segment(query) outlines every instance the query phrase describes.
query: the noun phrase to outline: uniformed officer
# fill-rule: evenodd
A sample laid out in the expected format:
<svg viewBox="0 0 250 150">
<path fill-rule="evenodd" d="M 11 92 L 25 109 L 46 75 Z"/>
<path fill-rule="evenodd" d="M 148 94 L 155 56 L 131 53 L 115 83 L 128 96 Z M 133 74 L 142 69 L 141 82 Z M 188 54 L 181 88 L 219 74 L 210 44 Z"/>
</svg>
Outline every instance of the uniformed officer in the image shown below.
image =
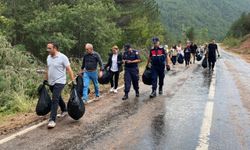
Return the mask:
<svg viewBox="0 0 250 150">
<path fill-rule="evenodd" d="M 128 94 L 130 90 L 131 85 L 131 81 L 132 82 L 134 90 L 135 90 L 136 96 L 137 97 L 139 97 L 139 72 L 138 63 L 142 62 L 141 61 L 139 54 L 140 53 L 136 50 L 134 50 L 132 49 L 130 44 L 126 44 L 124 47 L 125 51 L 123 57 L 123 62 L 125 65 L 125 72 L 124 76 L 125 86 L 125 91 L 124 89 L 125 94 L 122 100 L 127 100 L 128 98 Z"/>
<path fill-rule="evenodd" d="M 156 97 L 157 84 L 157 80 L 159 76 L 159 94 L 161 95 L 163 92 L 163 88 L 165 73 L 165 65 L 168 71 L 170 68 L 168 61 L 169 63 L 169 56 L 168 56 L 166 51 L 160 44 L 159 38 L 155 37 L 152 39 L 154 46 L 151 48 L 147 64 L 147 68 L 150 62 L 151 63 L 152 75 L 152 93 L 150 94 L 150 98 L 152 98 Z"/>
</svg>

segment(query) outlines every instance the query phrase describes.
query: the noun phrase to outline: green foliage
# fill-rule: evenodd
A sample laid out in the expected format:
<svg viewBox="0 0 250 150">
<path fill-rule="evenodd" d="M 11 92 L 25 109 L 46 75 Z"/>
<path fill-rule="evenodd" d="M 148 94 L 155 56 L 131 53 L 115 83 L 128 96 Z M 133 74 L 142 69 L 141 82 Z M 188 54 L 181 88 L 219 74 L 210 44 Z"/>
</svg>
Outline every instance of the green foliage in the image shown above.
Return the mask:
<svg viewBox="0 0 250 150">
<path fill-rule="evenodd" d="M 155 36 L 159 37 L 162 42 L 163 43 L 168 41 L 167 35 L 166 28 L 161 22 L 159 17 L 160 13 L 158 7 L 159 9 L 159 7 L 155 0 L 133 0 L 135 1 L 127 0 L 119 1 L 117 0 L 116 2 L 120 8 L 121 15 L 118 19 L 118 24 L 123 30 L 122 41 L 124 41 L 133 44 L 137 47 L 147 48 L 152 44 L 151 39 Z"/>
<path fill-rule="evenodd" d="M 183 39 L 183 28 L 195 27 L 195 30 L 198 31 L 204 28 L 208 29 L 208 38 L 215 38 L 222 39 L 227 31 L 230 27 L 231 23 L 240 16 L 242 12 L 250 12 L 250 0 L 238 0 L 240 1 L 232 0 L 157 0 L 164 24 L 168 26 L 168 29 L 176 35 L 177 39 Z"/>
<path fill-rule="evenodd" d="M 239 46 L 241 42 L 242 41 L 238 38 L 232 37 L 226 37 L 223 41 L 224 44 L 230 47 L 232 47 Z"/>
<path fill-rule="evenodd" d="M 233 23 L 227 35 L 227 37 L 231 37 L 230 36 L 238 38 L 243 37 L 248 34 L 250 34 L 250 13 L 246 14 L 248 13 L 243 13 L 240 18 Z"/>
<path fill-rule="evenodd" d="M 3 14 L 6 10 L 6 6 L 2 3 L 0 1 L 0 35 L 9 35 L 10 31 L 11 33 L 11 29 L 13 26 L 13 20 L 9 19 L 4 16 L 3 15 Z"/>
<path fill-rule="evenodd" d="M 52 6 L 48 11 L 40 13 L 35 19 L 25 26 L 25 28 L 29 33 L 29 37 L 28 41 L 34 44 L 29 46 L 29 49 L 36 49 L 40 52 L 44 52 L 44 48 L 47 41 L 56 41 L 60 44 L 61 50 L 68 55 L 77 55 L 82 53 L 84 43 L 90 42 L 94 44 L 96 50 L 102 54 L 105 54 L 105 50 L 109 49 L 120 37 L 121 31 L 115 27 L 115 23 L 109 21 L 109 16 L 112 12 L 110 11 L 116 11 L 115 8 L 110 9 L 109 7 L 105 7 L 105 5 L 101 2 L 92 3 L 92 1 L 80 1 L 73 7 L 66 5 L 60 5 Z M 92 15 L 85 15 L 90 14 Z"/>
<path fill-rule="evenodd" d="M 2 12 L 4 18 L 8 19 L 11 23 L 5 25 L 10 29 L 3 28 L 4 33 L 13 45 L 20 45 L 22 49 L 26 48 L 36 56 L 42 59 L 47 55 L 45 49 L 47 41 L 57 41 L 60 45 L 60 50 L 69 56 L 81 57 L 84 50 L 83 45 L 87 43 L 93 43 L 96 51 L 97 51 L 104 57 L 106 57 L 112 45 L 117 44 L 121 47 L 125 43 L 132 43 L 135 47 L 144 48 L 151 45 L 150 39 L 154 36 L 160 36 L 162 41 L 168 41 L 166 27 L 163 26 L 159 17 L 160 14 L 158 5 L 155 0 L 122 0 L 102 0 L 98 1 L 88 0 L 46 0 L 42 1 L 26 0 L 2 0 L 3 5 L 0 5 L 4 8 Z"/>
<path fill-rule="evenodd" d="M 186 37 L 189 39 L 187 40 L 194 41 L 195 37 L 195 32 L 194 27 L 189 28 L 186 32 Z"/>
<path fill-rule="evenodd" d="M 36 59 L 26 52 L 16 50 L 14 47 L 13 49 L 3 36 L 0 36 L 0 113 L 10 113 L 23 111 L 27 112 L 27 111 L 32 109 L 31 105 L 35 102 L 33 100 L 37 94 L 36 89 L 41 78 L 37 75 L 36 71 L 36 67 L 40 66 L 36 60 Z"/>
</svg>

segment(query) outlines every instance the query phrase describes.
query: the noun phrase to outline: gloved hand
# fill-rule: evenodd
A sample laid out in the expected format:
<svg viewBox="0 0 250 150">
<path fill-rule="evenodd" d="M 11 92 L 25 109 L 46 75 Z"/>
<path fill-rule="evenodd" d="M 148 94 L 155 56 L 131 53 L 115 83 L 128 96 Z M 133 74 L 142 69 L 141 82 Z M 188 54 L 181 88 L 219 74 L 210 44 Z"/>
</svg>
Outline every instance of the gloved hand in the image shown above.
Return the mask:
<svg viewBox="0 0 250 150">
<path fill-rule="evenodd" d="M 166 65 L 166 70 L 169 71 L 171 70 L 169 69 L 171 69 L 169 65 Z"/>
<path fill-rule="evenodd" d="M 48 82 L 48 80 L 44 80 L 43 83 L 45 85 L 49 85 Z"/>
<path fill-rule="evenodd" d="M 220 57 L 220 54 L 218 54 L 218 57 Z"/>
</svg>

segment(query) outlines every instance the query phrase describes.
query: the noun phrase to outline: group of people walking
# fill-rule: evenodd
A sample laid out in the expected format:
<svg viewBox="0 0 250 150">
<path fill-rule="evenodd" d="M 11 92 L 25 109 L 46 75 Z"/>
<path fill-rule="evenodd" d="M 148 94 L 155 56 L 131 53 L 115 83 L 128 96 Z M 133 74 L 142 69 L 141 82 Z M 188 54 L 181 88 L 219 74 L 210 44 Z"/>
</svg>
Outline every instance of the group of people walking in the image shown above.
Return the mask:
<svg viewBox="0 0 250 150">
<path fill-rule="evenodd" d="M 111 87 L 110 92 L 117 93 L 118 84 L 119 82 L 120 72 L 125 71 L 124 76 L 124 95 L 121 100 L 128 100 L 132 83 L 135 93 L 136 98 L 140 96 L 139 89 L 139 68 L 138 64 L 142 61 L 138 50 L 133 49 L 130 44 L 124 44 L 124 53 L 121 53 L 118 46 L 113 46 L 106 65 L 103 65 L 103 62 L 99 53 L 95 51 L 93 45 L 88 42 L 85 46 L 85 53 L 83 57 L 82 65 L 78 75 L 83 78 L 83 93 L 82 99 L 86 104 L 88 101 L 88 91 L 91 80 L 94 85 L 96 98 L 100 98 L 98 78 L 103 76 L 104 70 L 108 70 L 111 75 L 110 83 Z M 58 44 L 54 42 L 49 42 L 47 45 L 47 50 L 49 54 L 47 58 L 47 70 L 44 82 L 44 84 L 48 84 L 52 93 L 52 99 L 50 119 L 49 118 L 48 128 L 54 128 L 56 125 L 56 116 L 63 117 L 67 114 L 67 109 L 64 101 L 61 95 L 63 89 L 66 84 L 66 71 L 74 84 L 76 84 L 75 77 L 70 65 L 69 58 L 60 52 Z M 181 43 L 173 47 L 169 53 L 161 46 L 159 38 L 155 37 L 152 40 L 153 45 L 150 50 L 146 66 L 151 68 L 152 72 L 152 91 L 149 98 L 153 98 L 157 96 L 157 88 L 158 90 L 158 94 L 163 94 L 163 90 L 165 74 L 165 70 L 170 70 L 170 60 L 175 64 L 178 55 L 184 55 L 186 63 L 189 67 L 191 55 L 194 57 L 193 63 L 195 63 L 195 53 L 197 49 L 197 45 L 189 42 L 183 51 Z M 208 45 L 208 57 L 215 54 L 214 50 L 218 50 L 216 43 Z M 211 67 L 213 69 L 216 59 L 211 59 Z M 61 109 L 61 114 L 57 115 L 58 105 Z"/>
</svg>

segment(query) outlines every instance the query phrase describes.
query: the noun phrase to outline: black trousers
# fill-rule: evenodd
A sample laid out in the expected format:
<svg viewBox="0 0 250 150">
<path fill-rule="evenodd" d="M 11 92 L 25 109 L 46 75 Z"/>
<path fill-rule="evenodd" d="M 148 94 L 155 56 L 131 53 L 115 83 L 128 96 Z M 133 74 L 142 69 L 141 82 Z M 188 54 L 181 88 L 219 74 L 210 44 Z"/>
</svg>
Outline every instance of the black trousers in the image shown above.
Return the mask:
<svg viewBox="0 0 250 150">
<path fill-rule="evenodd" d="M 134 92 L 139 92 L 139 69 L 137 67 L 129 68 L 125 67 L 124 82 L 125 80 L 125 91 L 124 89 L 125 94 L 128 94 L 130 90 L 131 86 L 131 82 L 132 82 L 134 90 L 136 91 Z"/>
<path fill-rule="evenodd" d="M 213 69 L 211 70 L 213 70 L 215 66 L 215 61 L 208 61 L 209 66 L 209 70 Z"/>
<path fill-rule="evenodd" d="M 58 108 L 58 104 L 60 107 L 62 112 L 65 111 L 67 111 L 65 102 L 63 100 L 61 94 L 63 89 L 65 85 L 63 84 L 56 84 L 52 86 L 50 86 L 50 89 L 52 93 L 52 101 L 51 108 L 50 121 L 56 121 L 57 112 Z"/>
<path fill-rule="evenodd" d="M 164 84 L 165 72 L 165 67 L 164 65 L 162 66 L 153 66 L 151 67 L 152 73 L 152 89 L 154 92 L 157 88 L 157 82 L 159 76 L 159 88 L 162 88 Z"/>
<path fill-rule="evenodd" d="M 119 80 L 119 76 L 120 72 L 118 71 L 116 72 L 110 71 L 111 73 L 111 81 L 110 79 L 111 88 L 117 89 Z"/>
<path fill-rule="evenodd" d="M 172 56 L 171 60 L 173 64 L 174 65 L 175 65 L 177 60 L 177 56 Z"/>
<path fill-rule="evenodd" d="M 190 63 L 191 53 L 185 53 L 185 57 L 184 55 L 185 59 L 185 63 L 187 67 Z"/>
</svg>

